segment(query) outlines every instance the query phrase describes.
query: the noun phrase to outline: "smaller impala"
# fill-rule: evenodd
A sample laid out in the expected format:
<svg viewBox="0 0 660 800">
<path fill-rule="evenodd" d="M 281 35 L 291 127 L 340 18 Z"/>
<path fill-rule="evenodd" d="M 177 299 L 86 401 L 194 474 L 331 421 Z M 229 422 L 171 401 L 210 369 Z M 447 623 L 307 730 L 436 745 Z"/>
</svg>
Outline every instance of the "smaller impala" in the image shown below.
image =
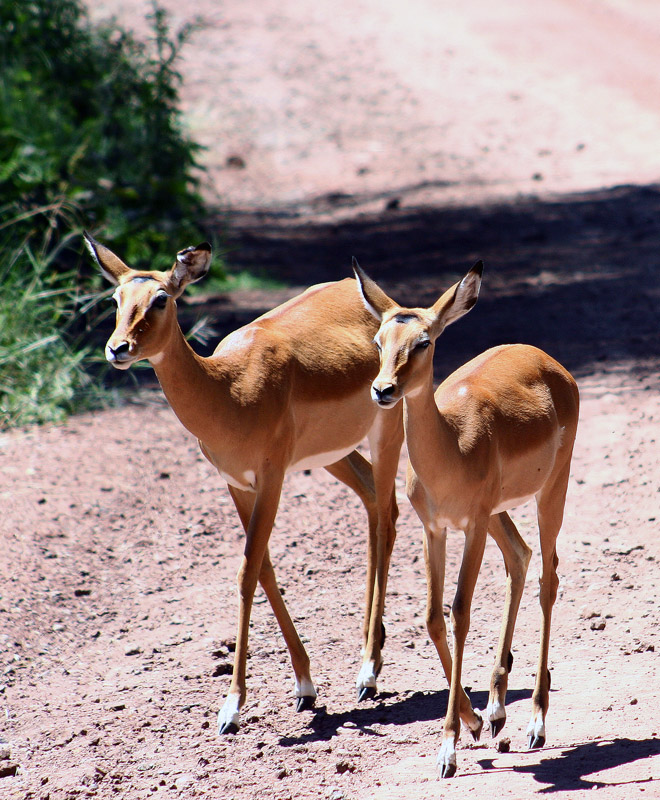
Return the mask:
<svg viewBox="0 0 660 800">
<path fill-rule="evenodd" d="M 206 276 L 211 259 L 211 247 L 206 243 L 180 251 L 170 271 L 135 271 L 126 265 L 111 251 L 85 233 L 85 242 L 106 278 L 118 286 L 113 296 L 117 306 L 116 327 L 106 346 L 106 359 L 118 369 L 127 369 L 141 358 L 149 361 L 176 416 L 198 440 L 202 452 L 226 481 L 246 533 L 244 556 L 238 574 L 239 617 L 233 673 L 228 695 L 218 715 L 219 733 L 236 732 L 246 693 L 246 661 L 250 616 L 257 580 L 263 586 L 288 648 L 293 666 L 298 710 L 312 707 L 316 696 L 309 659 L 280 593 L 269 555 L 268 544 L 286 472 L 322 466 L 356 492 L 367 509 L 369 525 L 366 603 L 363 629 L 363 662 L 356 682 L 360 700 L 376 693 L 376 677 L 381 666 L 382 622 L 389 562 L 395 536 L 396 505 L 394 484 L 403 437 L 401 414 L 380 411 L 371 401 L 369 387 L 378 370 L 378 359 L 371 342 L 379 324 L 365 311 L 352 279 L 315 286 L 224 338 L 210 358 L 199 357 L 188 344 L 177 322 L 176 300 L 188 285 Z M 369 440 L 374 468 L 354 449 L 365 437 Z"/>
<path fill-rule="evenodd" d="M 380 371 L 372 385 L 372 397 L 380 408 L 393 408 L 404 398 L 404 426 L 409 456 L 407 494 L 424 526 L 424 547 L 427 577 L 427 625 L 451 688 L 438 764 L 443 778 L 456 774 L 456 749 L 461 719 L 477 740 L 484 721 L 473 708 L 461 685 L 462 662 L 475 584 L 481 566 L 487 532 L 491 534 L 502 552 L 507 572 L 506 599 L 487 712 L 492 734 L 497 735 L 506 721 L 505 697 L 512 658 L 510 649 L 531 550 L 520 536 L 507 511 L 532 497 L 536 499 L 542 562 L 540 581 L 541 639 L 531 721 L 527 730 L 529 748 L 543 747 L 550 678 L 547 664 L 552 610 L 558 588 L 556 541 L 562 522 L 572 452 L 578 421 L 579 396 L 575 381 L 563 367 L 541 350 L 522 344 L 500 346 L 484 352 L 450 375 L 433 394 L 433 356 L 435 343 L 445 327 L 467 313 L 477 301 L 483 268 L 480 261 L 461 281 L 445 292 L 431 308 L 404 308 L 392 301 L 354 262 L 354 267 L 365 306 L 381 324 L 374 341 L 380 354 Z M 465 544 L 451 616 L 453 629 L 453 660 L 448 645 L 442 607 L 447 527 L 464 531 Z"/>
</svg>

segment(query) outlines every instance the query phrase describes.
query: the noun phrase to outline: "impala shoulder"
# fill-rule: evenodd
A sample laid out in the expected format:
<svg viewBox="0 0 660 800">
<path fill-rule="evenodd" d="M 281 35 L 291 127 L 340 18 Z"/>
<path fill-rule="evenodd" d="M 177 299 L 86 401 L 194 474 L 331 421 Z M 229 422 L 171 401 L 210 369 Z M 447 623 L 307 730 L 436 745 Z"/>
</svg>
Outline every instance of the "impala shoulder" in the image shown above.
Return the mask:
<svg viewBox="0 0 660 800">
<path fill-rule="evenodd" d="M 266 358 L 270 361 L 275 356 L 279 354 L 280 358 L 288 357 L 289 345 L 287 339 L 279 334 L 276 328 L 268 325 L 266 321 L 260 322 L 261 318 L 236 330 L 226 336 L 217 346 L 213 355 L 243 364 L 247 360 Z"/>
</svg>

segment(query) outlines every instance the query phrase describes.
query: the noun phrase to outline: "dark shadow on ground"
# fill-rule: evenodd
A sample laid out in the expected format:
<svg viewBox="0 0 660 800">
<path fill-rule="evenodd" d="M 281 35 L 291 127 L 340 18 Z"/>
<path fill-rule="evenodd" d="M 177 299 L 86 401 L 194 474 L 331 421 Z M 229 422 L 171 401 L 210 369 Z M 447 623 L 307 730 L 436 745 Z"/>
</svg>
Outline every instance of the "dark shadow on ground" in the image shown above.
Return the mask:
<svg viewBox="0 0 660 800">
<path fill-rule="evenodd" d="M 180 301 L 180 317 L 185 331 L 201 317 L 208 317 L 216 335 L 205 345 L 194 343 L 196 351 L 208 356 L 222 337 L 311 284 L 351 276 L 351 256 L 356 256 L 364 269 L 403 305 L 429 305 L 480 258 L 486 262 L 480 300 L 469 316 L 445 331 L 436 350 L 436 374 L 439 379 L 484 349 L 505 342 L 526 342 L 543 348 L 579 377 L 594 371 L 620 370 L 621 365 L 647 383 L 659 382 L 660 343 L 659 328 L 660 292 L 660 186 L 622 187 L 547 201 L 524 198 L 510 203 L 454 207 L 395 208 L 377 213 L 358 213 L 330 222 L 330 215 L 313 216 L 295 211 L 271 213 L 237 211 L 217 224 L 226 227 L 223 234 L 230 269 L 268 275 L 293 288 L 280 292 L 257 291 L 218 295 Z M 94 350 L 100 352 L 113 324 L 109 321 L 95 336 Z M 153 382 L 153 371 L 146 370 L 133 377 Z M 122 379 L 113 374 L 109 380 L 114 386 Z M 349 202 L 343 195 L 339 200 L 344 207 Z"/>
<path fill-rule="evenodd" d="M 485 261 L 484 283 L 478 305 L 467 318 L 445 332 L 436 357 L 440 374 L 452 369 L 485 348 L 499 343 L 519 341 L 532 343 L 545 349 L 579 375 L 607 362 L 660 358 L 659 313 L 660 307 L 660 187 L 625 187 L 541 202 L 529 198 L 506 204 L 444 208 L 400 208 L 333 222 L 316 222 L 293 216 L 236 213 L 227 237 L 229 267 L 266 273 L 296 287 L 349 276 L 351 256 L 356 256 L 364 269 L 403 304 L 430 304 L 451 282 L 461 277 L 479 257 Z"/>
<path fill-rule="evenodd" d="M 570 747 L 559 754 L 555 751 L 537 764 L 502 769 L 495 767 L 493 759 L 483 759 L 478 762 L 485 770 L 494 770 L 504 773 L 510 771 L 532 774 L 536 781 L 545 785 L 538 793 L 548 793 L 596 789 L 616 785 L 624 784 L 608 781 L 586 779 L 587 775 L 604 771 L 625 764 L 660 755 L 660 739 L 636 740 L 621 738 L 612 740 L 590 742 Z M 640 787 L 649 784 L 659 785 L 660 779 L 644 779 L 626 782 Z"/>
<path fill-rule="evenodd" d="M 431 692 L 409 692 L 404 696 L 394 693 L 381 693 L 374 702 L 359 703 L 353 710 L 340 713 L 328 713 L 324 706 L 317 707 L 307 729 L 298 736 L 281 738 L 280 743 L 284 746 L 294 746 L 313 741 L 329 740 L 336 736 L 341 727 L 350 726 L 368 735 L 377 736 L 388 735 L 382 726 L 398 726 L 420 721 L 435 721 L 441 726 L 447 711 L 448 690 Z M 533 691 L 526 689 L 507 691 L 507 704 L 531 698 Z M 475 708 L 485 708 L 488 701 L 488 691 L 470 693 L 470 700 Z M 489 737 L 487 722 L 483 730 L 482 737 Z"/>
</svg>

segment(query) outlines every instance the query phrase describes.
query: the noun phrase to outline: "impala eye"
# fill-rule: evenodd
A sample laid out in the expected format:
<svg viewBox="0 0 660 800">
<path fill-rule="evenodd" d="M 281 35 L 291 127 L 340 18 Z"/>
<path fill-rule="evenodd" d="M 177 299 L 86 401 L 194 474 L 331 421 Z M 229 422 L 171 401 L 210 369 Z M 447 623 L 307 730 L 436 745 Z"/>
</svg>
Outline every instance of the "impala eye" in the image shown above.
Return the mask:
<svg viewBox="0 0 660 800">
<path fill-rule="evenodd" d="M 427 339 L 417 342 L 415 345 L 415 350 L 423 350 L 429 347 L 431 343 L 431 341 Z"/>
<path fill-rule="evenodd" d="M 170 296 L 163 292 L 158 292 L 160 293 L 156 294 L 151 304 L 151 308 L 163 309 L 166 307 L 169 297 Z"/>
</svg>

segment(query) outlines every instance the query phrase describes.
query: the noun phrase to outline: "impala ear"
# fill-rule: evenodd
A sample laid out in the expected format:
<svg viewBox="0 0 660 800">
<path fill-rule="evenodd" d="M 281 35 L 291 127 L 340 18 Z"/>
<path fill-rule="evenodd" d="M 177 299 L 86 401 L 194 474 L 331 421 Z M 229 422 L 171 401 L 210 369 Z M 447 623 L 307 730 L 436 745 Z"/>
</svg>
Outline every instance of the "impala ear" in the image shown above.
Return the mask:
<svg viewBox="0 0 660 800">
<path fill-rule="evenodd" d="M 352 265 L 363 302 L 368 311 L 380 322 L 384 313 L 396 305 L 385 293 L 360 267 L 355 257 L 352 260 Z"/>
<path fill-rule="evenodd" d="M 104 277 L 112 283 L 117 284 L 121 276 L 130 270 L 128 266 L 117 256 L 109 249 L 95 240 L 89 233 L 83 232 L 84 241 L 90 253 L 98 265 Z"/>
<path fill-rule="evenodd" d="M 432 337 L 437 337 L 447 325 L 451 324 L 467 313 L 476 303 L 478 298 L 483 270 L 483 263 L 480 259 L 462 280 L 453 286 L 439 298 L 432 308 L 436 316 L 431 333 Z"/>
<path fill-rule="evenodd" d="M 185 248 L 178 253 L 176 262 L 171 271 L 170 278 L 174 288 L 181 293 L 187 285 L 198 281 L 205 277 L 209 269 L 212 256 L 212 247 L 207 241 L 198 245 Z"/>
</svg>

